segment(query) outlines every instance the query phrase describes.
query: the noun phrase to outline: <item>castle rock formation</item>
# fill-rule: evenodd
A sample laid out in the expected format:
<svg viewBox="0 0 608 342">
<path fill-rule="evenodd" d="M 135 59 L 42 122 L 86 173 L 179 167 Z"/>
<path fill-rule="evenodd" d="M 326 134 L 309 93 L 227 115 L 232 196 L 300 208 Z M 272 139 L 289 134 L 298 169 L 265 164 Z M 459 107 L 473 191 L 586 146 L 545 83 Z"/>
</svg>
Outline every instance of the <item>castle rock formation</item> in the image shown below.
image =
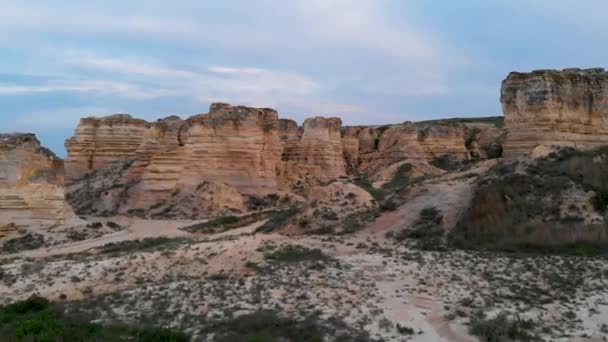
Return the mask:
<svg viewBox="0 0 608 342">
<path fill-rule="evenodd" d="M 528 73 L 513 72 L 502 82 L 501 100 L 508 133 L 504 148 L 506 156 L 516 156 L 528 154 L 538 145 L 548 145 L 570 146 L 578 148 L 588 148 L 608 144 L 608 73 L 603 68 L 587 69 L 539 70 Z"/>
<path fill-rule="evenodd" d="M 0 227 L 10 224 L 17 226 L 37 225 L 48 226 L 62 224 L 75 217 L 74 213 L 65 200 L 63 187 L 64 177 L 63 161 L 55 156 L 52 152 L 42 147 L 34 134 L 0 134 Z"/>
</svg>

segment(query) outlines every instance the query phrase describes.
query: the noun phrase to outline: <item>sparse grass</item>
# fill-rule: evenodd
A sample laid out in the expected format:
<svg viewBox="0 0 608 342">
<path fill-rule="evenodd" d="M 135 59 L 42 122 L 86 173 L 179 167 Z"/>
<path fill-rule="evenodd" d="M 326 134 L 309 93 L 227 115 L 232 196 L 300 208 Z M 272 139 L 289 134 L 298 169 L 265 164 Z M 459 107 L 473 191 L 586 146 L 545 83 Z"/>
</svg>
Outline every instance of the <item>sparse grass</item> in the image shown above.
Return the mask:
<svg viewBox="0 0 608 342">
<path fill-rule="evenodd" d="M 436 167 L 446 171 L 455 171 L 460 169 L 465 164 L 461 161 L 448 154 L 437 156 L 435 157 L 428 163 Z"/>
<path fill-rule="evenodd" d="M 156 237 L 152 238 L 145 238 L 141 240 L 129 240 L 113 243 L 109 243 L 100 247 L 99 248 L 99 254 L 126 254 L 136 252 L 148 252 L 164 250 L 177 247 L 187 241 L 187 239 L 181 238 Z"/>
<path fill-rule="evenodd" d="M 439 210 L 433 207 L 428 207 L 421 210 L 418 220 L 416 220 L 411 228 L 405 229 L 394 235 L 395 240 L 399 241 L 403 241 L 407 239 L 412 239 L 416 240 L 416 246 L 423 250 L 435 250 L 440 249 L 444 246 L 443 239 L 445 232 L 441 225 L 443 218 Z"/>
<path fill-rule="evenodd" d="M 372 195 L 376 201 L 381 202 L 386 201 L 389 196 L 411 184 L 411 179 L 409 175 L 413 167 L 410 163 L 405 163 L 398 167 L 390 181 L 382 185 L 380 189 L 374 187 L 366 177 L 361 176 L 354 178 L 353 182 L 357 185 L 365 190 Z"/>
<path fill-rule="evenodd" d="M 44 237 L 40 234 L 36 233 L 28 233 L 22 236 L 10 239 L 4 242 L 0 248 L 0 251 L 6 253 L 16 253 L 25 250 L 31 250 L 40 248 L 45 245 L 45 241 Z"/>
<path fill-rule="evenodd" d="M 406 163 L 399 166 L 395 172 L 395 173 L 389 182 L 383 184 L 382 189 L 385 193 L 391 193 L 404 188 L 410 184 L 410 177 L 409 175 L 413 167 L 410 163 Z"/>
<path fill-rule="evenodd" d="M 509 318 L 507 313 L 502 312 L 495 317 L 490 319 L 487 319 L 483 317 L 476 317 L 471 320 L 470 333 L 478 337 L 483 342 L 533 341 L 537 341 L 540 339 L 533 333 L 535 326 L 535 322 L 531 320 L 522 319 L 518 317 L 514 319 Z"/>
<path fill-rule="evenodd" d="M 499 128 L 504 126 L 504 116 L 493 116 L 491 117 L 483 117 L 461 118 L 454 118 L 444 119 L 430 120 L 415 122 L 415 125 L 420 126 L 432 124 L 458 123 L 487 123 L 492 124 Z"/>
<path fill-rule="evenodd" d="M 575 187 L 594 192 L 593 204 L 598 213 L 606 213 L 605 201 L 608 191 L 608 146 L 590 151 L 580 151 L 569 149 L 556 153 L 527 167 L 527 174 L 515 173 L 515 165 L 501 165 L 496 168 L 494 173 L 481 180 L 470 207 L 462 216 L 455 229 L 451 232 L 449 240 L 456 246 L 461 248 L 548 253 L 562 253 L 580 255 L 593 255 L 608 252 L 608 223 L 587 224 L 578 216 L 563 216 L 560 209 L 566 191 Z"/>
<path fill-rule="evenodd" d="M 297 206 L 292 206 L 291 208 L 283 210 L 276 212 L 269 217 L 268 221 L 256 229 L 256 233 L 270 233 L 282 228 L 290 222 L 301 210 L 301 208 Z"/>
<path fill-rule="evenodd" d="M 348 327 L 343 323 L 337 327 L 327 326 L 314 315 L 309 316 L 303 319 L 296 319 L 289 317 L 284 317 L 272 310 L 259 310 L 259 311 L 243 315 L 211 325 L 202 331 L 203 334 L 214 334 L 214 341 L 223 342 L 300 342 L 345 341 L 363 342 L 371 340 L 367 334 Z"/>
<path fill-rule="evenodd" d="M 265 254 L 265 258 L 271 261 L 283 263 L 295 263 L 305 261 L 318 261 L 327 260 L 330 258 L 319 249 L 310 249 L 305 247 L 294 245 L 286 245 L 272 251 L 272 252 Z"/>
<path fill-rule="evenodd" d="M 4 341 L 117 341 L 164 342 L 186 342 L 191 339 L 187 334 L 173 330 L 144 327 L 137 327 L 110 325 L 104 325 L 93 323 L 81 315 L 69 315 L 64 308 L 41 297 L 32 297 L 26 300 L 17 302 L 4 307 L 0 307 L 0 335 Z"/>
<path fill-rule="evenodd" d="M 217 217 L 204 222 L 181 228 L 181 230 L 187 231 L 193 233 L 206 233 L 210 234 L 223 232 L 232 229 L 243 227 L 262 220 L 266 216 L 271 214 L 269 213 L 255 213 L 241 216 L 230 215 Z"/>
</svg>

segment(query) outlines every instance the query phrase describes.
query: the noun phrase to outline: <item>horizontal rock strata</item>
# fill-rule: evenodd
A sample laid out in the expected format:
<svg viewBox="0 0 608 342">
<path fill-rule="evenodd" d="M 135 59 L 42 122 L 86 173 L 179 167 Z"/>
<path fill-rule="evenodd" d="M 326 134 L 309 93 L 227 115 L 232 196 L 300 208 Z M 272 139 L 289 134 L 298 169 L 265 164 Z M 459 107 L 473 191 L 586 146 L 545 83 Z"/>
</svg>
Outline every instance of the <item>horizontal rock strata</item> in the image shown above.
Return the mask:
<svg viewBox="0 0 608 342">
<path fill-rule="evenodd" d="M 51 152 L 41 146 L 34 134 L 0 134 L 0 226 L 12 224 L 18 226 L 62 224 L 75 217 L 73 212 L 64 199 L 64 191 L 63 187 L 64 175 L 63 162 Z"/>
<path fill-rule="evenodd" d="M 528 154 L 538 145 L 572 146 L 578 148 L 588 148 L 608 144 L 608 72 L 602 69 L 566 69 L 561 71 L 553 70 L 540 70 L 527 73 L 512 72 L 502 83 L 501 100 L 508 133 L 504 147 L 506 156 L 516 156 Z"/>
</svg>

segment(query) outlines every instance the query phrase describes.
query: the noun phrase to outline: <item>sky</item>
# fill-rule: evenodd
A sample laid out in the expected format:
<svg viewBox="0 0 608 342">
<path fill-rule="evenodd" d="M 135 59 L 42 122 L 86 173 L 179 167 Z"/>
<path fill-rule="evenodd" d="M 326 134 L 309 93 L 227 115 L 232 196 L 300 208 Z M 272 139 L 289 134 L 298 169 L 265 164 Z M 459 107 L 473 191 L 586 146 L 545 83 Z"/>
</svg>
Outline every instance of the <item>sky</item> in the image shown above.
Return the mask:
<svg viewBox="0 0 608 342">
<path fill-rule="evenodd" d="M 439 118 L 501 115 L 499 98 L 501 81 L 512 71 L 574 67 L 605 67 L 608 60 L 608 1 L 604 0 L 287 0 L 134 0 L 46 1 L 0 1 L 0 132 L 34 132 L 44 144 L 61 156 L 65 155 L 64 140 L 71 136 L 81 117 L 124 113 L 150 120 L 172 115 L 184 117 L 207 112 L 210 104 L 218 101 L 241 105 L 276 108 L 281 116 L 301 122 L 308 116 L 340 116 L 345 124 L 383 124 Z"/>
</svg>

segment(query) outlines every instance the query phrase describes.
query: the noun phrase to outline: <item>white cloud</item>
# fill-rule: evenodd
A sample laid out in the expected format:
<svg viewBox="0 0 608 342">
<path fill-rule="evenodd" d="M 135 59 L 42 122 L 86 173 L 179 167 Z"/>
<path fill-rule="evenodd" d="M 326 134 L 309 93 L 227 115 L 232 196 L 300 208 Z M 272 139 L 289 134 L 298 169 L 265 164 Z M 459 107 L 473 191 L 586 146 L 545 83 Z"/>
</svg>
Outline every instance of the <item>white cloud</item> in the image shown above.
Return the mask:
<svg viewBox="0 0 608 342">
<path fill-rule="evenodd" d="M 124 111 L 105 107 L 72 107 L 68 108 L 59 108 L 43 111 L 38 111 L 20 116 L 12 123 L 10 128 L 15 129 L 28 129 L 26 130 L 39 129 L 49 130 L 56 129 L 66 129 L 75 128 L 81 118 L 92 116 L 104 116 L 113 113 L 125 112 Z"/>
<path fill-rule="evenodd" d="M 163 77 L 186 78 L 190 78 L 197 77 L 197 74 L 193 72 L 176 69 L 134 61 L 111 58 L 99 58 L 75 57 L 67 60 L 68 63 L 74 65 L 87 68 L 105 71 L 129 74 L 133 74 L 152 77 Z"/>
<path fill-rule="evenodd" d="M 50 81 L 40 85 L 0 85 L 0 95 L 8 96 L 13 95 L 42 93 L 61 92 L 88 92 L 100 95 L 116 95 L 127 98 L 136 99 L 147 99 L 165 96 L 176 95 L 171 90 L 165 89 L 145 89 L 133 84 L 119 82 L 102 80 L 75 80 L 73 81 Z"/>
</svg>

